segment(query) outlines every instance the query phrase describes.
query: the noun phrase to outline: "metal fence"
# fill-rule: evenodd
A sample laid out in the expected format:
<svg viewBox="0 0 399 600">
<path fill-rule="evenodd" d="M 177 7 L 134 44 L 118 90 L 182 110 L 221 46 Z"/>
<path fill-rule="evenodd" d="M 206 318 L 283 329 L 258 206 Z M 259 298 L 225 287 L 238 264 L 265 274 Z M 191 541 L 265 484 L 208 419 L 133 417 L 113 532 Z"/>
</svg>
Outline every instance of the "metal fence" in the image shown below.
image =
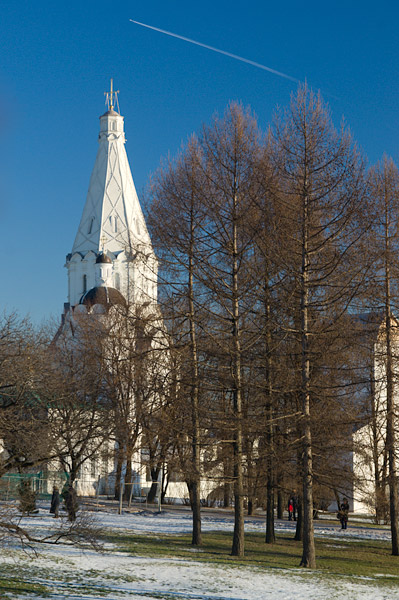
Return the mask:
<svg viewBox="0 0 399 600">
<path fill-rule="evenodd" d="M 57 485 L 61 490 L 68 480 L 68 475 L 62 472 L 46 473 L 45 475 L 41 472 L 36 473 L 31 473 L 25 474 L 15 473 L 7 474 L 0 478 L 0 500 L 5 501 L 17 499 L 20 495 L 18 490 L 22 481 L 29 481 L 31 489 L 36 493 L 36 498 L 47 498 L 51 495 L 53 486 Z"/>
<path fill-rule="evenodd" d="M 58 487 L 61 492 L 70 479 L 66 472 L 39 472 L 37 473 L 9 473 L 0 478 L 0 501 L 9 501 L 18 500 L 20 497 L 19 489 L 22 481 L 29 481 L 31 489 L 35 492 L 38 500 L 48 500 L 51 496 L 54 485 Z M 104 482 L 103 478 L 99 477 L 98 480 L 84 479 L 80 478 L 74 483 L 79 495 L 92 497 L 93 499 L 101 497 L 110 500 L 114 500 L 119 507 L 120 512 L 123 505 L 128 507 L 133 503 L 147 504 L 147 495 L 149 491 L 148 482 L 146 487 L 141 486 L 137 479 L 131 483 L 125 483 L 122 479 L 119 499 L 115 499 L 115 492 L 114 485 L 109 485 L 108 481 Z M 160 482 L 153 482 L 158 484 L 157 493 L 153 503 L 160 507 Z M 91 489 L 91 494 L 86 494 L 80 490 Z"/>
</svg>

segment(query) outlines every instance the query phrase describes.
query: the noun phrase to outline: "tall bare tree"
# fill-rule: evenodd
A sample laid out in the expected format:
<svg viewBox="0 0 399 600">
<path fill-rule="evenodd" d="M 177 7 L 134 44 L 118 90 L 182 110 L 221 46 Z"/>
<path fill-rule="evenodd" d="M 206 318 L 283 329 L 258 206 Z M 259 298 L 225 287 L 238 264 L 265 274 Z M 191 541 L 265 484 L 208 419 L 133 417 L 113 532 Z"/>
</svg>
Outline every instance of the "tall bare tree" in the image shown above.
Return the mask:
<svg viewBox="0 0 399 600">
<path fill-rule="evenodd" d="M 288 110 L 277 116 L 274 125 L 274 164 L 279 182 L 276 197 L 284 208 L 287 242 L 281 253 L 292 284 L 292 332 L 298 346 L 299 366 L 298 389 L 301 413 L 303 508 L 304 521 L 302 566 L 314 568 L 316 563 L 313 527 L 313 502 L 312 403 L 320 394 L 320 380 L 314 379 L 315 367 L 321 372 L 329 347 L 329 342 L 351 300 L 359 280 L 353 250 L 360 235 L 358 215 L 363 187 L 363 166 L 349 134 L 343 127 L 338 133 L 332 125 L 329 114 L 320 97 L 301 85 Z"/>
<path fill-rule="evenodd" d="M 201 138 L 201 145 L 203 149 L 206 180 L 205 192 L 207 216 L 208 251 L 202 255 L 203 262 L 200 266 L 200 278 L 207 291 L 209 319 L 217 328 L 208 330 L 212 343 L 217 349 L 225 375 L 223 383 L 231 395 L 232 409 L 230 422 L 233 451 L 234 504 L 235 520 L 232 549 L 232 555 L 240 556 L 244 555 L 243 466 L 243 414 L 245 354 L 253 341 L 245 336 L 247 318 L 253 308 L 253 287 L 257 284 L 249 267 L 253 260 L 253 240 L 252 229 L 248 226 L 257 216 L 255 201 L 258 190 L 254 173 L 259 156 L 259 133 L 256 121 L 249 110 L 244 110 L 239 104 L 232 103 L 221 118 L 216 117 L 210 127 L 204 127 Z"/>
<path fill-rule="evenodd" d="M 384 436 L 387 461 L 392 551 L 392 555 L 399 555 L 399 522 L 397 459 L 396 454 L 398 413 L 395 399 L 397 395 L 399 348 L 399 328 L 395 312 L 399 306 L 399 262 L 398 257 L 399 245 L 399 172 L 392 159 L 384 157 L 383 161 L 370 171 L 371 197 L 374 217 L 371 230 L 370 244 L 373 262 L 372 293 L 372 304 L 379 309 L 383 325 L 376 348 L 377 349 L 374 390 L 383 388 L 385 394 L 384 411 L 386 432 Z M 377 458 L 374 463 L 376 473 L 382 463 L 377 451 Z M 374 425 L 381 421 L 381 405 L 379 405 L 379 415 L 375 415 Z M 377 381 L 382 377 L 383 381 Z"/>
<path fill-rule="evenodd" d="M 174 340 L 174 351 L 180 354 L 175 364 L 178 369 L 177 377 L 180 397 L 184 389 L 190 400 L 191 424 L 185 420 L 185 433 L 190 435 L 191 443 L 191 453 L 190 468 L 185 461 L 185 470 L 193 515 L 192 545 L 202 544 L 201 527 L 201 496 L 200 491 L 201 475 L 200 377 L 199 372 L 200 352 L 198 345 L 199 312 L 197 266 L 203 232 L 203 180 L 201 151 L 196 139 L 192 138 L 185 149 L 175 162 L 164 165 L 157 173 L 152 182 L 151 189 L 151 207 L 148 220 L 154 242 L 161 259 L 161 284 L 168 282 L 168 288 L 163 287 L 162 300 L 167 303 L 164 314 L 170 325 Z"/>
</svg>

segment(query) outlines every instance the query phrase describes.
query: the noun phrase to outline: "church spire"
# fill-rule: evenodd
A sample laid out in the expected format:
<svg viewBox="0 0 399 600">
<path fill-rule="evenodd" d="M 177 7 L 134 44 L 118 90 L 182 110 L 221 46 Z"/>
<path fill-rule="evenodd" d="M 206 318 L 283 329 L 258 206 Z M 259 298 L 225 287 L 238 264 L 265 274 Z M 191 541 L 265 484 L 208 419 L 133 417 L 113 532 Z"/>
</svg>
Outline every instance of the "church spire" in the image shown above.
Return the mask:
<svg viewBox="0 0 399 600">
<path fill-rule="evenodd" d="M 125 148 L 124 117 L 114 110 L 115 104 L 119 111 L 118 92 L 113 89 L 113 80 L 111 79 L 110 92 L 105 92 L 108 109 L 100 118 L 99 146 L 89 185 L 89 189 L 71 254 L 66 258 L 69 275 L 69 302 L 73 305 L 79 301 L 82 275 L 87 275 L 88 286 L 94 277 L 94 259 L 101 252 L 111 257 L 113 261 L 113 270 L 124 260 L 131 264 L 132 257 L 145 256 L 147 262 L 156 260 L 133 180 Z M 130 285 L 132 278 L 129 265 L 126 272 L 126 286 Z M 89 261 L 93 262 L 93 269 L 86 267 Z M 121 271 L 121 290 L 124 285 L 122 280 L 124 277 Z M 81 261 L 86 264 L 78 267 Z"/>
<path fill-rule="evenodd" d="M 101 251 L 117 252 L 128 248 L 132 250 L 135 245 L 151 245 L 143 215 L 134 184 L 125 148 L 124 118 L 113 109 L 118 103 L 118 92 L 113 90 L 113 80 L 111 79 L 110 92 L 105 92 L 109 110 L 100 117 L 99 148 L 91 177 L 86 201 L 81 220 L 72 250 L 72 254 L 76 252 L 85 253 L 91 250 L 97 253 Z"/>
</svg>

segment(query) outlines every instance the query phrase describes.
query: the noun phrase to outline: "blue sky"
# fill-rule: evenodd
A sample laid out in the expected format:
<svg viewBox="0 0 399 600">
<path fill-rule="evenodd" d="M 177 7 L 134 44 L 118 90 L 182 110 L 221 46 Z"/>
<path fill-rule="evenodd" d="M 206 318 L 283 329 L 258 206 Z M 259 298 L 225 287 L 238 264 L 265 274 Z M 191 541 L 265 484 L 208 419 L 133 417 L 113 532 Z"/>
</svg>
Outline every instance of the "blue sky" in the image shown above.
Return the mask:
<svg viewBox="0 0 399 600">
<path fill-rule="evenodd" d="M 399 8 L 398 2 L 342 1 L 234 1 L 171 2 L 95 1 L 63 2 L 11 0 L 1 5 L 0 116 L 1 153 L 0 202 L 0 236 L 2 267 L 0 282 L 0 311 L 15 309 L 24 315 L 28 312 L 37 323 L 51 316 L 58 319 L 67 298 L 67 273 L 63 266 L 78 227 L 97 150 L 98 118 L 104 111 L 104 91 L 109 90 L 109 79 L 113 76 L 127 133 L 127 151 L 139 195 L 163 156 L 176 154 L 181 144 L 217 111 L 222 112 L 231 99 L 252 107 L 264 129 L 271 120 L 275 107 L 286 105 L 297 84 L 257 68 L 131 23 L 129 18 L 188 37 L 276 69 L 321 90 L 337 126 L 343 115 L 371 163 L 380 159 L 384 152 L 399 160 L 399 38 L 398 34 Z"/>
</svg>

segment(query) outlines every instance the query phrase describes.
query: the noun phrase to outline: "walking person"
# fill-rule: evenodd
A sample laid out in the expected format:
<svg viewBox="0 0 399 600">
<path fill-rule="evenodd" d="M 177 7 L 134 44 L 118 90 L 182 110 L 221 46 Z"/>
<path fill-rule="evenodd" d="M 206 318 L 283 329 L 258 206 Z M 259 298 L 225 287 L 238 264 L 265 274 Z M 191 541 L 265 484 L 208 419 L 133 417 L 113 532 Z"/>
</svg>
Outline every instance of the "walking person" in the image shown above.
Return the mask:
<svg viewBox="0 0 399 600">
<path fill-rule="evenodd" d="M 54 514 L 54 518 L 58 518 L 59 516 L 60 496 L 59 489 L 58 487 L 54 485 L 52 495 L 51 501 L 50 512 L 52 514 Z"/>
<path fill-rule="evenodd" d="M 293 520 L 294 516 L 294 501 L 292 497 L 290 497 L 288 501 L 288 520 L 291 521 Z"/>
<path fill-rule="evenodd" d="M 293 509 L 293 517 L 294 521 L 297 521 L 298 509 L 298 500 L 296 490 L 295 488 L 293 491 L 292 497 Z"/>
<path fill-rule="evenodd" d="M 340 505 L 338 516 L 341 523 L 341 529 L 347 529 L 348 518 L 349 510 L 349 505 L 348 501 L 345 497 Z"/>
</svg>

